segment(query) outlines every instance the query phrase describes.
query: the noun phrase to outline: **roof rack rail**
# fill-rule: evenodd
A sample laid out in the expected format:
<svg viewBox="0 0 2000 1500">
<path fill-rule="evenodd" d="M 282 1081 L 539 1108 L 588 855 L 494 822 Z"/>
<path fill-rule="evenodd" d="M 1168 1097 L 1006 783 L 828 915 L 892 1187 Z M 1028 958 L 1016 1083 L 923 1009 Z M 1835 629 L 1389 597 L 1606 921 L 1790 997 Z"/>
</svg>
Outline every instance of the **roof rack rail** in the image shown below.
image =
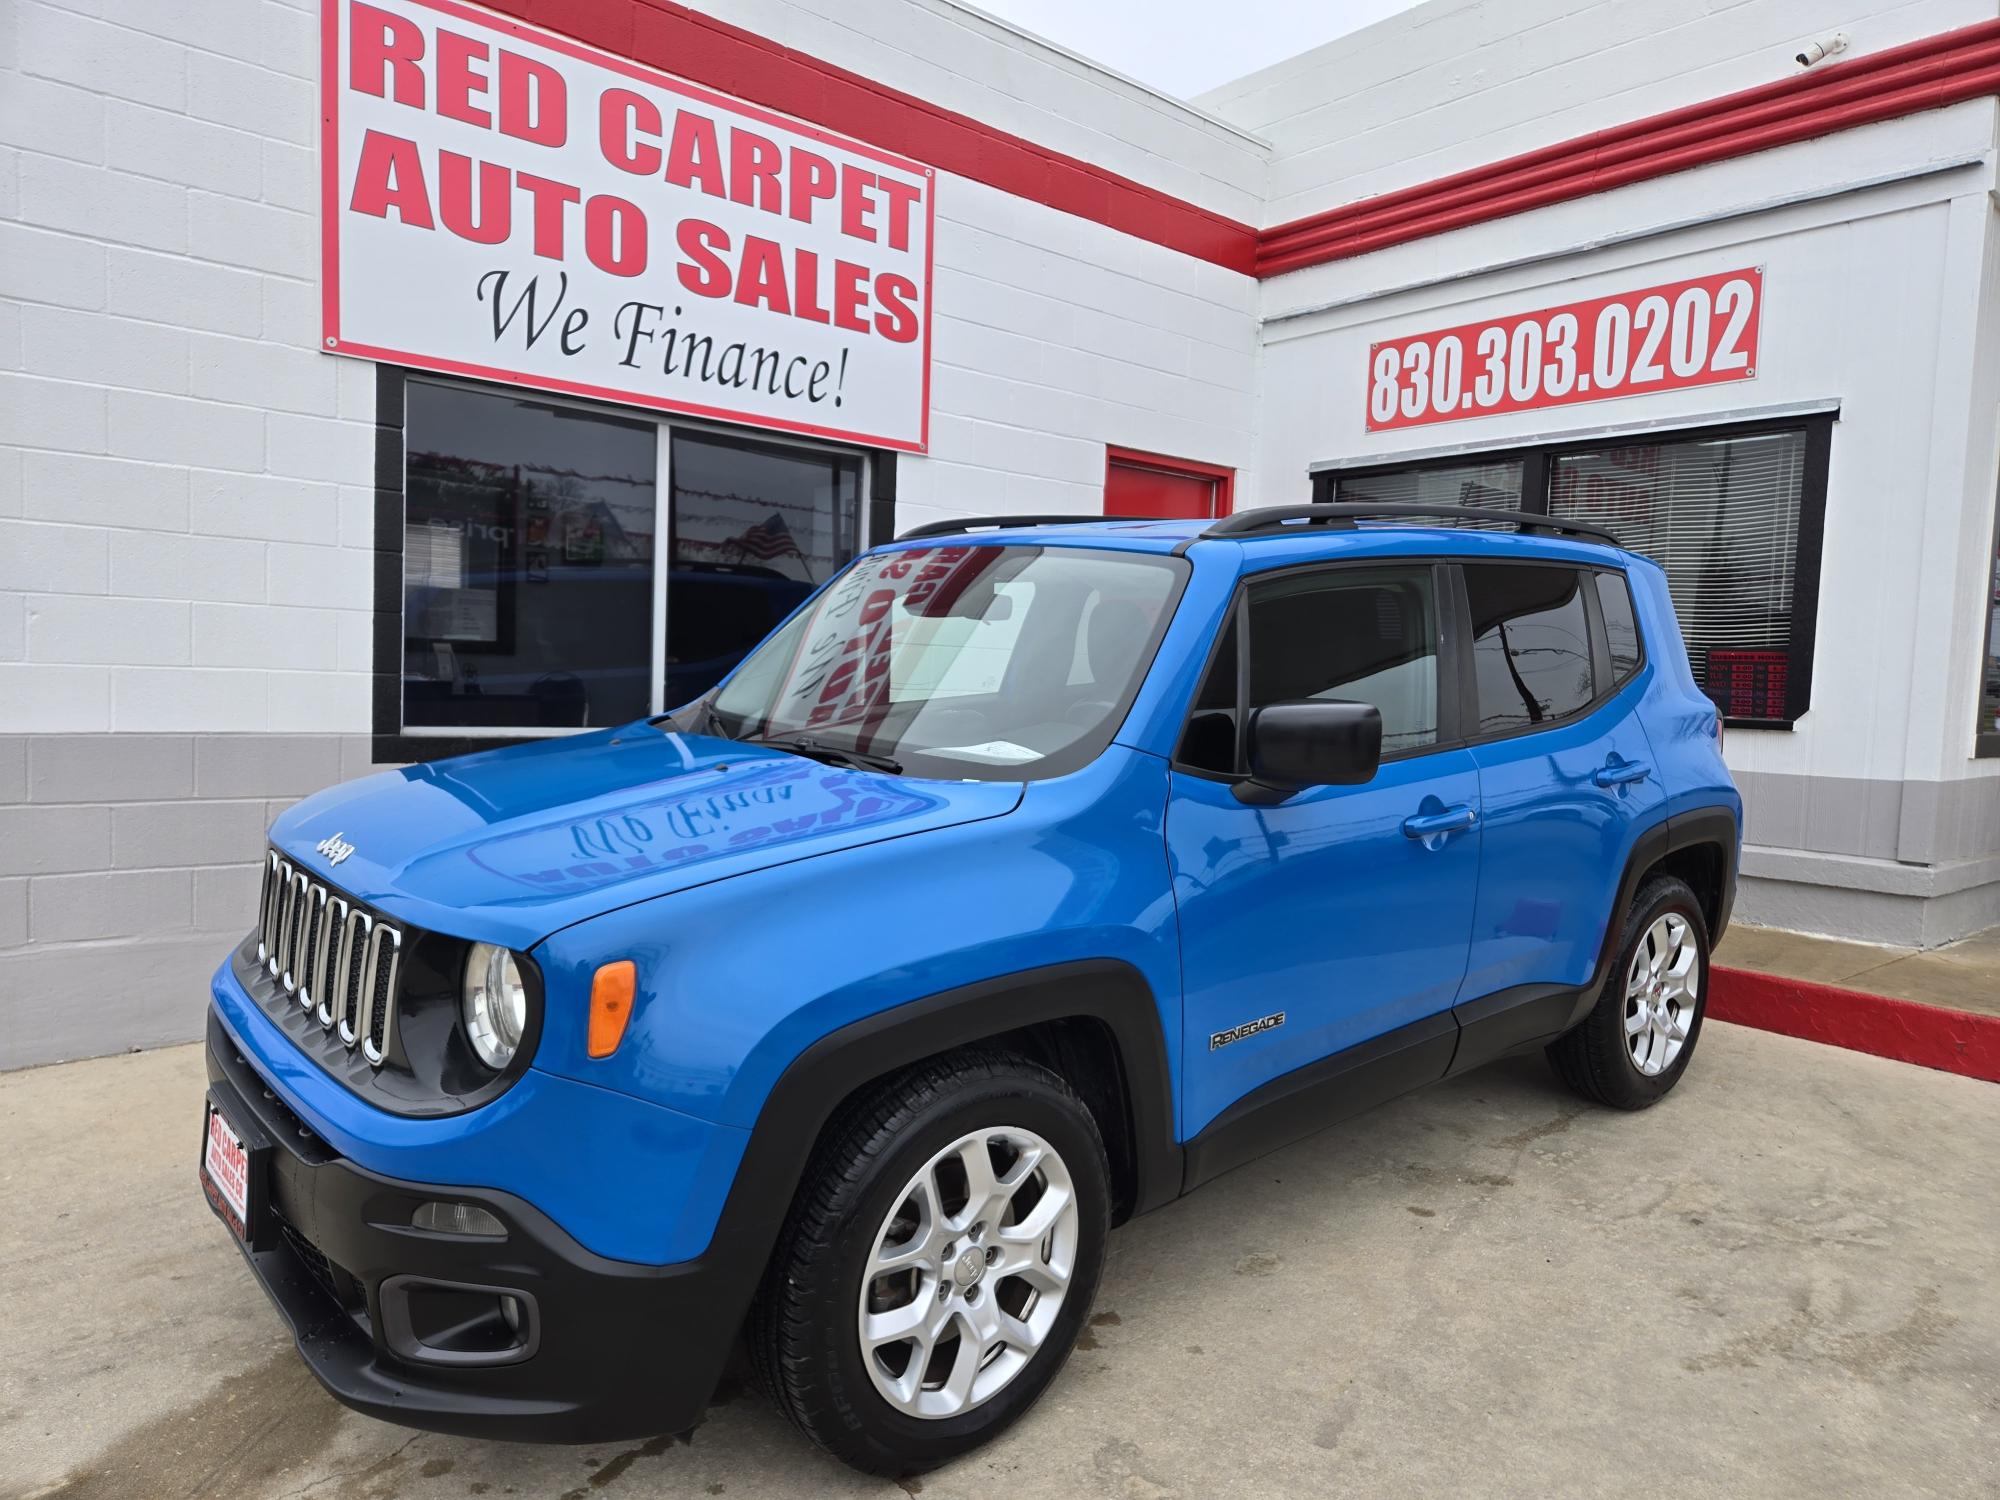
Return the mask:
<svg viewBox="0 0 2000 1500">
<path fill-rule="evenodd" d="M 1616 546 L 1622 545 L 1611 531 L 1595 524 L 1521 511 L 1446 505 L 1339 502 L 1253 508 L 1221 518 L 1201 533 L 1202 538 L 1243 538 L 1264 535 L 1294 534 L 1310 525 L 1350 530 L 1357 520 L 1414 518 L 1437 520 L 1470 520 L 1514 523 L 1520 531 L 1572 536 Z"/>
<path fill-rule="evenodd" d="M 973 531 L 1009 529 L 1054 524 L 1119 523 L 1146 523 L 1167 518 L 1128 516 L 1094 516 L 1086 514 L 1038 514 L 966 518 L 928 523 L 901 533 L 895 540 L 909 540 L 968 533 Z"/>
</svg>

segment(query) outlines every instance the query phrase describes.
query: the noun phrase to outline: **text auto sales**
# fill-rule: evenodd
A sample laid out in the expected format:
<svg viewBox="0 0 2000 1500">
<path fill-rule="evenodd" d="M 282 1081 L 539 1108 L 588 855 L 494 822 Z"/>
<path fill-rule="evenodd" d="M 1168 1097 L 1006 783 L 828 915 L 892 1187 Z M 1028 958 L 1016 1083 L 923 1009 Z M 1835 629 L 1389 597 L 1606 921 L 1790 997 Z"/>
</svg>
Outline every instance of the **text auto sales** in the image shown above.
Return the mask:
<svg viewBox="0 0 2000 1500">
<path fill-rule="evenodd" d="M 746 232 L 739 239 L 697 213 L 679 214 L 671 226 L 677 282 L 690 296 L 718 299 L 901 344 L 920 336 L 920 291 L 910 276 L 871 270 L 863 246 L 908 251 L 925 187 L 818 154 L 684 106 L 665 119 L 659 105 L 641 93 L 614 85 L 596 100 L 596 145 L 604 160 L 626 174 L 803 224 L 829 224 L 856 247 L 854 259 L 832 257 Z M 641 203 L 608 193 L 585 194 L 568 182 L 370 129 L 360 145 L 349 209 L 490 246 L 508 242 L 521 215 L 533 255 L 561 264 L 580 227 L 584 257 L 601 272 L 630 279 L 644 275 L 659 254 L 655 225 Z M 551 151 L 568 145 L 570 114 L 566 79 L 543 62 L 440 28 L 428 58 L 423 31 L 403 18 L 357 2 L 353 10 L 348 88 Z M 660 304 L 632 300 L 619 310 L 614 331 L 628 366 L 649 355 L 667 310 Z"/>
</svg>

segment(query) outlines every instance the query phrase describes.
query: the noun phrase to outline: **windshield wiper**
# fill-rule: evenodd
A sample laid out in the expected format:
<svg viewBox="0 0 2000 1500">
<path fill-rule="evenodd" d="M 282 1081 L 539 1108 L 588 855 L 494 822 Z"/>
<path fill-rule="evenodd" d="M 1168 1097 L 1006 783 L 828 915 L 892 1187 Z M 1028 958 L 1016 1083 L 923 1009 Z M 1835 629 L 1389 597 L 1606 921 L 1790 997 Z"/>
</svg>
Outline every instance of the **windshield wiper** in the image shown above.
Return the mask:
<svg viewBox="0 0 2000 1500">
<path fill-rule="evenodd" d="M 703 698 L 681 709 L 649 718 L 647 722 L 652 725 L 671 724 L 677 729 L 681 727 L 675 720 L 690 706 L 698 711 L 693 726 L 685 732 L 709 735 L 726 739 L 734 739 L 724 724 L 711 698 Z"/>
<path fill-rule="evenodd" d="M 744 742 L 785 750 L 830 763 L 843 763 L 862 768 L 900 775 L 903 769 L 900 762 L 890 757 L 834 745 L 808 736 L 752 736 Z"/>
</svg>

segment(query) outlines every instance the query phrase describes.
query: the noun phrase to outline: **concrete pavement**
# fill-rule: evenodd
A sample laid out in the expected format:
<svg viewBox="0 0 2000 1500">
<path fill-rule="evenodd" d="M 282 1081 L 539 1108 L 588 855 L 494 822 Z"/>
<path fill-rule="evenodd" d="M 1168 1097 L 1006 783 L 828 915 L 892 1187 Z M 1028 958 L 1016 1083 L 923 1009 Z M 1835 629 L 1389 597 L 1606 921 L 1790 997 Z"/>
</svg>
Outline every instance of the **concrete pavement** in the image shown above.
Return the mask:
<svg viewBox="0 0 2000 1500">
<path fill-rule="evenodd" d="M 1047 1400 L 995 1447 L 901 1488 L 850 1473 L 806 1447 L 760 1399 L 731 1388 L 688 1443 L 667 1440 L 585 1449 L 537 1448 L 409 1433 L 346 1413 L 316 1388 L 193 1182 L 202 1068 L 197 1048 L 177 1048 L 0 1076 L 0 1496 L 385 1500 L 392 1497 L 850 1496 L 1367 1496 L 1988 1496 L 2000 1494 L 2000 1099 L 1995 1086 L 1769 1034 L 1713 1023 L 1680 1090 L 1638 1117 L 1587 1108 L 1560 1090 L 1538 1059 L 1517 1060 L 1399 1102 L 1248 1167 L 1117 1233 L 1092 1329 Z"/>
</svg>

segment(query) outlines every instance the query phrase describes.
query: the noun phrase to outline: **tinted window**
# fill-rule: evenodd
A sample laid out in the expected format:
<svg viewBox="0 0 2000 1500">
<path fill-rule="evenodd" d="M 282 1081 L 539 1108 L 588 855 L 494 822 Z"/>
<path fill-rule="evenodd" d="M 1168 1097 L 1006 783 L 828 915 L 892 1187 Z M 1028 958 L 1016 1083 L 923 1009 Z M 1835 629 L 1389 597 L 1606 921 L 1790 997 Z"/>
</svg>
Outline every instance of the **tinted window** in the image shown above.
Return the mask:
<svg viewBox="0 0 2000 1500">
<path fill-rule="evenodd" d="M 1182 763 L 1193 768 L 1226 774 L 1236 770 L 1236 710 L 1238 698 L 1238 656 L 1237 629 L 1233 613 L 1192 709 L 1177 758 Z"/>
<path fill-rule="evenodd" d="M 1595 577 L 1607 637 L 1614 682 L 1622 682 L 1638 668 L 1642 654 L 1638 629 L 1628 585 L 1622 574 L 1598 573 Z"/>
<path fill-rule="evenodd" d="M 671 440 L 671 568 L 667 597 L 667 677 L 663 701 L 674 706 L 708 690 L 818 585 L 851 560 L 859 549 L 861 463 L 856 456 L 763 444 L 731 436 L 676 430 Z"/>
<path fill-rule="evenodd" d="M 1317 699 L 1368 702 L 1382 710 L 1384 754 L 1427 746 L 1437 740 L 1437 630 L 1430 568 L 1353 569 L 1289 577 L 1252 585 L 1249 595 L 1250 657 L 1249 703 L 1253 708 L 1286 700 Z"/>
<path fill-rule="evenodd" d="M 1586 706 L 1594 695 L 1587 614 L 1582 594 L 1582 576 L 1575 569 L 1547 566 L 1470 564 L 1463 568 L 1472 625 L 1481 733 L 1505 733 L 1557 720 Z"/>
<path fill-rule="evenodd" d="M 413 381 L 407 392 L 403 703 L 406 725 L 487 728 L 592 726 L 618 723 L 646 713 L 650 700 L 652 594 L 655 546 L 655 426 L 511 397 Z"/>
</svg>

